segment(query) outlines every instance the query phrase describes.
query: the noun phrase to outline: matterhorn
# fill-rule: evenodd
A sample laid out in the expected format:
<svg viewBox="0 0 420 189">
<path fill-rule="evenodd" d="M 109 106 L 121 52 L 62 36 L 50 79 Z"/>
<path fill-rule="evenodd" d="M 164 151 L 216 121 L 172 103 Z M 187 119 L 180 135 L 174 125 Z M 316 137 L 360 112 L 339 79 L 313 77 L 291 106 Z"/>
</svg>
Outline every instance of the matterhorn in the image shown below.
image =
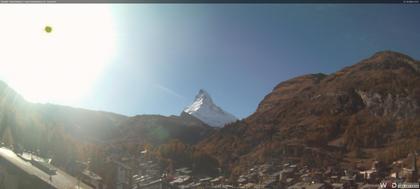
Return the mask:
<svg viewBox="0 0 420 189">
<path fill-rule="evenodd" d="M 198 94 L 196 95 L 195 99 L 191 105 L 185 108 L 183 112 L 184 112 L 197 118 L 208 125 L 214 127 L 222 127 L 226 124 L 234 122 L 238 119 L 237 118 L 231 114 L 223 110 L 215 104 L 214 103 L 208 92 L 202 89 L 200 89 Z"/>
</svg>

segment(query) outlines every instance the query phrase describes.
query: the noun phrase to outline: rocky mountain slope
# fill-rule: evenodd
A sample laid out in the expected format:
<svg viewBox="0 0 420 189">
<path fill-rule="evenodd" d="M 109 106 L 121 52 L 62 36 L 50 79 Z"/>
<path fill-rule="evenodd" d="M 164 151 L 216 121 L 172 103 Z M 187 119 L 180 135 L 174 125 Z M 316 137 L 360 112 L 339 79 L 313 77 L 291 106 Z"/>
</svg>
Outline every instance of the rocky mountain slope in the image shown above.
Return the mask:
<svg viewBox="0 0 420 189">
<path fill-rule="evenodd" d="M 214 127 L 222 127 L 226 124 L 234 122 L 238 119 L 237 118 L 231 114 L 225 111 L 216 105 L 213 101 L 209 94 L 209 93 L 202 89 L 201 89 L 197 95 L 196 95 L 195 99 L 191 105 L 185 108 L 183 112 L 184 112 L 197 118 L 207 124 Z"/>
<path fill-rule="evenodd" d="M 276 86 L 271 93 L 264 98 L 254 113 L 242 121 L 230 124 L 226 126 L 199 144 L 198 148 L 217 157 L 224 168 L 235 173 L 245 169 L 251 165 L 271 161 L 280 161 L 290 158 L 294 158 L 306 164 L 313 166 L 323 166 L 331 164 L 351 164 L 353 160 L 362 159 L 380 159 L 388 162 L 405 155 L 410 151 L 420 147 L 420 77 L 420 62 L 400 53 L 388 51 L 375 53 L 376 54 L 354 65 L 328 75 L 322 74 L 313 74 L 297 77 L 283 82 Z"/>
</svg>

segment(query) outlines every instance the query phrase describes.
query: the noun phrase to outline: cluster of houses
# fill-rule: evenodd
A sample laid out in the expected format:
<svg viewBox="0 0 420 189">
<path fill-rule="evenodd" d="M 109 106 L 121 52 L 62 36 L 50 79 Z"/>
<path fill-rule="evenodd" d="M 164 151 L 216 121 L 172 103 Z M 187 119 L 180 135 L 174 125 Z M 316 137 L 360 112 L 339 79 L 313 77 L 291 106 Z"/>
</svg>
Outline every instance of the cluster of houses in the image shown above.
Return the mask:
<svg viewBox="0 0 420 189">
<path fill-rule="evenodd" d="M 373 161 L 371 167 L 367 169 L 359 168 L 346 169 L 335 166 L 331 166 L 322 168 L 314 168 L 302 165 L 297 161 L 289 160 L 280 164 L 268 163 L 253 166 L 240 175 L 233 181 L 220 175 L 212 177 L 208 176 L 197 176 L 189 167 L 184 167 L 169 171 L 165 169 L 156 161 L 151 158 L 146 158 L 147 151 L 142 151 L 140 157 L 131 160 L 131 164 L 120 162 L 114 163 L 120 167 L 116 170 L 126 170 L 120 173 L 116 183 L 124 183 L 117 185 L 116 189 L 214 189 L 218 188 L 259 189 L 280 189 L 284 188 L 291 189 L 319 189 L 326 188 L 330 189 L 353 188 L 362 188 L 366 189 L 381 188 L 381 183 L 387 184 L 394 183 L 418 183 L 418 174 L 416 162 L 416 153 L 410 153 L 407 158 L 411 160 L 409 165 L 403 164 L 402 160 L 396 161 L 389 165 L 379 161 Z"/>
<path fill-rule="evenodd" d="M 232 181 L 222 176 L 209 177 L 209 176 L 196 176 L 191 169 L 186 167 L 179 168 L 170 173 L 163 169 L 158 163 L 141 155 L 136 161 L 137 166 L 129 168 L 125 165 L 119 165 L 125 169 L 129 169 L 131 174 L 127 176 L 127 187 L 122 187 L 117 189 L 214 189 L 218 188 L 259 189 L 280 189 L 284 188 L 291 189 L 321 189 L 325 188 L 330 189 L 359 188 L 368 189 L 381 188 L 381 184 L 404 183 L 418 183 L 419 180 L 416 162 L 416 153 L 408 154 L 408 159 L 411 160 L 409 165 L 404 165 L 402 160 L 393 162 L 390 166 L 378 161 L 373 161 L 372 166 L 368 169 L 357 168 L 349 169 L 345 169 L 333 166 L 322 168 L 313 168 L 305 166 L 293 161 L 285 162 L 279 165 L 272 163 L 268 163 L 254 166 L 238 176 L 236 180 Z"/>
<path fill-rule="evenodd" d="M 419 182 L 416 153 L 411 153 L 408 158 L 411 160 L 409 166 L 403 167 L 403 161 L 395 161 L 390 166 L 378 161 L 374 161 L 371 168 L 366 170 L 350 169 L 343 169 L 335 167 L 331 167 L 314 169 L 306 166 L 299 166 L 299 164 L 287 163 L 281 165 L 265 164 L 253 167 L 244 174 L 240 175 L 235 185 L 239 188 L 250 189 L 270 188 L 275 189 L 279 188 L 296 189 L 337 189 L 354 188 L 373 189 L 382 188 L 386 186 L 392 188 L 391 185 L 397 183 L 408 183 L 412 187 L 419 188 Z"/>
<path fill-rule="evenodd" d="M 92 171 L 88 163 L 78 162 L 65 172 L 51 165 L 49 161 L 41 158 L 32 153 L 24 152 L 17 153 L 3 146 L 0 150 L 0 186 L 12 189 L 27 186 L 43 188 L 55 188 L 72 187 L 92 189 L 220 189 L 324 189 L 361 188 L 365 189 L 382 188 L 397 183 L 407 183 L 414 187 L 418 187 L 419 183 L 417 164 L 417 153 L 408 154 L 409 163 L 400 160 L 388 165 L 379 161 L 374 161 L 369 169 L 356 168 L 350 169 L 344 169 L 332 166 L 323 168 L 312 168 L 293 161 L 284 162 L 280 164 L 268 163 L 253 166 L 240 175 L 233 181 L 222 176 L 198 176 L 188 167 L 179 168 L 169 171 L 161 166 L 159 162 L 147 155 L 147 150 L 142 151 L 138 157 L 126 156 L 121 153 L 111 154 L 107 161 L 111 164 L 112 180 L 105 185 L 102 177 Z M 26 182 L 21 182 L 22 177 L 26 178 Z"/>
<path fill-rule="evenodd" d="M 170 184 L 178 188 L 183 189 L 206 189 L 227 188 L 234 188 L 233 185 L 230 185 L 223 176 L 209 177 L 211 176 L 202 176 L 200 177 L 192 175 L 192 171 L 188 168 L 184 167 L 175 170 L 175 174 L 171 177 L 168 178 L 170 182 Z"/>
<path fill-rule="evenodd" d="M 147 150 L 143 150 L 138 158 L 127 158 L 129 161 L 124 162 L 120 160 L 118 161 L 114 159 L 114 164 L 118 166 L 115 183 L 115 188 L 120 189 L 199 189 L 222 188 L 233 188 L 233 186 L 224 184 L 222 183 L 226 180 L 221 176 L 215 177 L 199 177 L 195 176 L 190 168 L 182 167 L 174 170 L 169 173 L 167 169 L 165 169 L 155 160 L 147 156 Z M 117 158 L 121 160 L 125 158 Z"/>
</svg>

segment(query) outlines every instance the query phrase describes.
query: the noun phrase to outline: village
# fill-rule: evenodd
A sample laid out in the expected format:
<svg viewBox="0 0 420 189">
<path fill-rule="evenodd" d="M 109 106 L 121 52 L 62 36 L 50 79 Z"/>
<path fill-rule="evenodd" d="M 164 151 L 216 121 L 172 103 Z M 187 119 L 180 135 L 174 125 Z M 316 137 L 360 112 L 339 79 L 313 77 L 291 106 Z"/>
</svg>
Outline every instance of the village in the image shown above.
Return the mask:
<svg viewBox="0 0 420 189">
<path fill-rule="evenodd" d="M 293 189 L 334 189 L 355 188 L 372 189 L 390 187 L 394 183 L 405 183 L 407 188 L 418 188 L 419 181 L 417 163 L 417 152 L 407 154 L 405 166 L 403 160 L 395 161 L 389 165 L 379 161 L 373 161 L 370 169 L 345 169 L 331 166 L 324 168 L 311 168 L 292 161 L 280 164 L 268 163 L 254 166 L 234 180 L 228 178 L 222 175 L 210 177 L 211 176 L 199 176 L 195 175 L 191 168 L 185 167 L 175 168 L 173 174 L 163 171 L 159 164 L 155 161 L 146 158 L 147 151 L 142 151 L 139 157 L 133 161 L 137 162 L 138 166 L 134 169 L 128 165 L 129 160 L 124 163 L 120 161 L 116 161 L 119 166 L 119 175 L 116 189 L 212 189 L 280 189 L 284 188 Z M 130 158 L 121 158 L 127 160 Z"/>
<path fill-rule="evenodd" d="M 211 177 L 202 175 L 196 176 L 190 167 L 175 168 L 173 172 L 167 172 L 155 159 L 148 156 L 147 150 L 141 151 L 138 156 L 120 155 L 125 153 L 108 154 L 107 161 L 112 164 L 113 179 L 107 186 L 101 176 L 91 170 L 88 162 L 80 162 L 70 170 L 63 171 L 50 164 L 50 160 L 44 159 L 32 153 L 22 151 L 16 152 L 3 146 L 0 155 L 2 160 L 1 169 L 11 174 L 17 170 L 22 170 L 38 177 L 39 183 L 47 184 L 54 188 L 60 188 L 61 183 L 70 183 L 87 188 L 102 189 L 214 189 L 280 189 L 284 188 L 291 189 L 339 189 L 352 188 L 373 189 L 390 187 L 394 184 L 405 184 L 404 188 L 419 188 L 419 181 L 417 163 L 417 152 L 409 153 L 405 159 L 398 160 L 388 165 L 379 161 L 374 161 L 369 169 L 344 169 L 337 167 L 313 168 L 291 161 L 280 164 L 268 163 L 253 166 L 234 180 L 221 175 Z M 9 174 L 7 179 L 2 176 L 2 185 L 14 185 L 10 181 L 4 182 L 6 180 L 13 180 Z"/>
</svg>

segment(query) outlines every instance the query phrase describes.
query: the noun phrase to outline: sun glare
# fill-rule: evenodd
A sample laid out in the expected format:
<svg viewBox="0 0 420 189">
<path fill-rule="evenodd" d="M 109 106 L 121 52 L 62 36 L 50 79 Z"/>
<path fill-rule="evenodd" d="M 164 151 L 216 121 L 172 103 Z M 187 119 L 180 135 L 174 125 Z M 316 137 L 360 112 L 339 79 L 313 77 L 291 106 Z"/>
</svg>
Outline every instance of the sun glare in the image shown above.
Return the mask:
<svg viewBox="0 0 420 189">
<path fill-rule="evenodd" d="M 35 102 L 49 102 L 65 104 L 76 103 L 89 93 L 95 81 L 103 71 L 115 53 L 115 36 L 112 13 L 109 5 L 59 5 L 38 4 L 34 5 L 5 5 L 0 7 L 0 22 L 2 26 L 0 33 L 0 78 L 28 100 Z"/>
</svg>

